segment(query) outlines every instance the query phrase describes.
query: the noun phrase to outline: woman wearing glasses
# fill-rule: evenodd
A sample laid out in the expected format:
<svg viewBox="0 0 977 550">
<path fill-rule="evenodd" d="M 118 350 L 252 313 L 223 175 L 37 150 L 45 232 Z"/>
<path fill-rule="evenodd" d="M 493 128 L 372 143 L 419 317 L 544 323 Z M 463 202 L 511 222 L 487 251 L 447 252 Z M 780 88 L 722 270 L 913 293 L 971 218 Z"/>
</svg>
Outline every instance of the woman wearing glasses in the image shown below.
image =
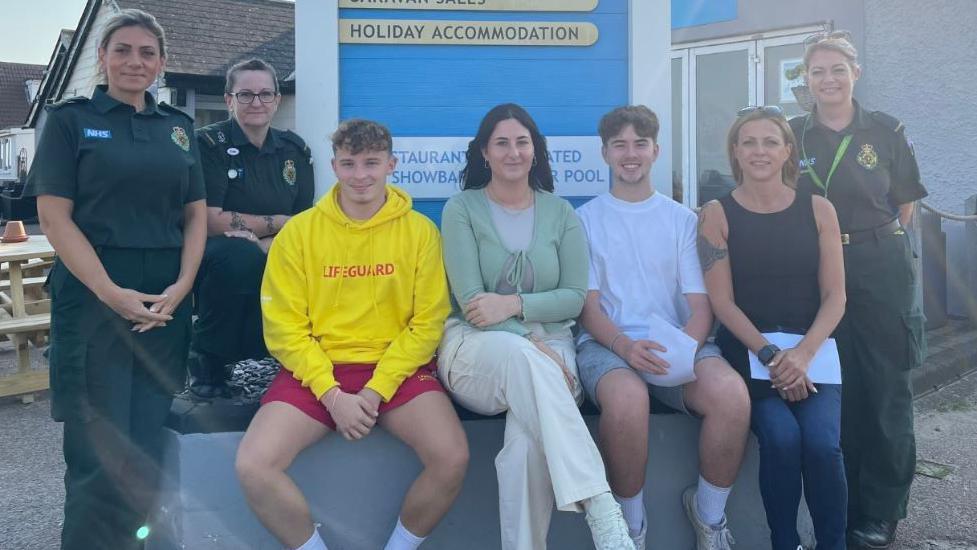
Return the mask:
<svg viewBox="0 0 977 550">
<path fill-rule="evenodd" d="M 244 359 L 259 359 L 267 356 L 262 335 L 259 290 L 267 252 L 275 236 L 289 218 L 311 206 L 314 192 L 314 180 L 310 152 L 302 139 L 292 132 L 273 129 L 270 125 L 282 99 L 275 68 L 260 59 L 251 59 L 236 64 L 227 71 L 225 99 L 230 115 L 227 120 L 199 129 L 197 135 L 201 151 L 207 195 L 209 237 L 195 288 L 198 319 L 195 323 L 190 361 L 191 392 L 202 398 L 226 396 L 225 365 Z"/>
<path fill-rule="evenodd" d="M 454 311 L 446 323 L 438 360 L 439 377 L 454 399 L 468 410 L 487 415 L 506 413 L 504 444 L 496 460 L 503 550 L 544 550 L 554 499 L 558 510 L 584 512 L 598 550 L 634 550 L 625 521 L 607 483 L 603 461 L 576 404 L 584 397 L 576 372 L 575 349 L 570 328 L 583 307 L 588 275 L 588 252 L 585 235 L 570 203 L 555 195 L 545 140 L 530 115 L 517 104 L 501 104 L 487 112 L 467 150 L 467 164 L 462 174 L 463 191 L 446 202 L 442 218 L 443 252 Z"/>
<path fill-rule="evenodd" d="M 797 514 L 802 488 L 811 512 L 819 550 L 845 550 L 846 482 L 840 443 L 841 385 L 816 383 L 807 375 L 812 359 L 841 320 L 845 305 L 844 272 L 838 222 L 832 204 L 821 197 L 794 191 L 799 159 L 795 139 L 780 107 L 752 107 L 742 110 L 729 132 L 727 144 L 731 167 L 737 186 L 731 193 L 704 206 L 700 214 L 699 251 L 709 297 L 721 326 L 717 339 L 724 357 L 746 379 L 753 401 L 751 423 L 760 447 L 760 487 L 774 550 L 798 550 Z M 780 350 L 764 334 L 780 331 L 801 336 L 795 346 Z M 769 370 L 770 380 L 752 380 L 748 351 L 752 351 Z"/>
<path fill-rule="evenodd" d="M 842 439 L 849 491 L 849 532 L 853 544 L 882 549 L 893 542 L 897 521 L 904 518 L 915 467 L 915 446 L 910 371 L 921 363 L 924 353 L 923 316 L 914 299 L 915 276 L 910 238 L 903 228 L 912 221 L 914 202 L 928 194 L 921 183 L 916 159 L 899 121 L 884 113 L 864 109 L 851 95 L 861 72 L 849 35 L 844 31 L 812 37 L 805 52 L 806 81 L 817 103 L 812 113 L 790 121 L 800 145 L 801 163 L 799 190 L 827 197 L 836 208 L 840 224 L 846 274 L 847 310 L 837 332 L 844 387 Z"/>
<path fill-rule="evenodd" d="M 50 106 L 24 194 L 36 196 L 41 226 L 58 255 L 48 279 L 51 296 L 51 342 L 49 353 L 53 418 L 64 422 L 65 502 L 61 549 L 140 549 L 153 530 L 146 523 L 155 502 L 163 447 L 162 429 L 175 390 L 183 390 L 191 310 L 190 292 L 203 250 L 206 231 L 204 190 L 197 146 L 192 138 L 192 119 L 173 107 L 157 102 L 148 90 L 165 68 L 166 55 L 165 33 L 153 16 L 138 10 L 123 10 L 106 21 L 97 50 L 99 68 L 106 82 L 96 87 L 91 98 L 75 97 Z"/>
</svg>

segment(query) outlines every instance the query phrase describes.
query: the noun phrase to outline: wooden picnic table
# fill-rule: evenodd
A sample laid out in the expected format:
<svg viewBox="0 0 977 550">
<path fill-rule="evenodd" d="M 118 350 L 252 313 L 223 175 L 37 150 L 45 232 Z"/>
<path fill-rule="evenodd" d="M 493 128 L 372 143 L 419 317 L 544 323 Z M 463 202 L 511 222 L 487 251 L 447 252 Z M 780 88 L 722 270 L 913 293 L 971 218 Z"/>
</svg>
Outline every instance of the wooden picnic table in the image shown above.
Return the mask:
<svg viewBox="0 0 977 550">
<path fill-rule="evenodd" d="M 10 340 L 15 345 L 18 371 L 14 374 L 0 377 L 0 397 L 23 395 L 26 402 L 32 400 L 32 393 L 47 389 L 49 385 L 48 369 L 30 369 L 29 344 L 40 345 L 46 342 L 50 326 L 50 302 L 43 287 L 45 270 L 52 265 L 55 252 L 44 235 L 30 235 L 28 240 L 18 243 L 0 243 L 0 335 Z"/>
</svg>

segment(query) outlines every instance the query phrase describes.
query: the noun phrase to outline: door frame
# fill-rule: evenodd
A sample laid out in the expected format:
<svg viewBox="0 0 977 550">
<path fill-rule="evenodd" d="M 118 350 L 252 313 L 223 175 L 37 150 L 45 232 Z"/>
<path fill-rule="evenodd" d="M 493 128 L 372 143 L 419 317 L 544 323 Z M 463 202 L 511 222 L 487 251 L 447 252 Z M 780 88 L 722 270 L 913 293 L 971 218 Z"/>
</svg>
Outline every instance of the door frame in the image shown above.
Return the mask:
<svg viewBox="0 0 977 550">
<path fill-rule="evenodd" d="M 748 40 L 694 48 L 689 49 L 688 64 L 688 93 L 685 104 L 688 111 L 689 146 L 687 153 L 687 171 L 688 177 L 683 180 L 683 198 L 686 205 L 695 208 L 698 204 L 698 177 L 697 132 L 693 131 L 697 128 L 698 117 L 696 100 L 698 85 L 696 76 L 697 66 L 697 60 L 698 56 L 738 51 L 745 51 L 747 55 L 747 68 L 748 98 L 756 98 L 756 41 Z"/>
<path fill-rule="evenodd" d="M 827 23 L 710 40 L 673 44 L 670 60 L 682 58 L 682 76 L 681 91 L 683 95 L 681 123 L 682 131 L 682 170 L 683 204 L 695 209 L 698 202 L 697 137 L 695 131 L 697 121 L 696 102 L 697 84 L 696 73 L 698 56 L 746 49 L 748 55 L 747 74 L 749 104 L 763 104 L 764 94 L 765 47 L 801 43 L 806 36 L 830 28 Z"/>
</svg>

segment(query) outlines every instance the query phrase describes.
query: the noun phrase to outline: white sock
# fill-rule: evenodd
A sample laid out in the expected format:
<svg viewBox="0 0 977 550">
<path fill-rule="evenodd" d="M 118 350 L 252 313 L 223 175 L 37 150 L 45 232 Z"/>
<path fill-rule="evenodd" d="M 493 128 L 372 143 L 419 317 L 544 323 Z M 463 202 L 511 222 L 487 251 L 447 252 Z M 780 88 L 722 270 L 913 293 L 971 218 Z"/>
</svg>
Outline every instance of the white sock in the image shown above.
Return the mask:
<svg viewBox="0 0 977 550">
<path fill-rule="evenodd" d="M 698 481 L 697 490 L 695 499 L 697 512 L 701 520 L 713 527 L 720 525 L 723 519 L 726 502 L 732 487 L 721 488 L 713 485 L 707 481 L 700 475 Z"/>
<path fill-rule="evenodd" d="M 425 537 L 419 537 L 410 532 L 402 523 L 398 517 L 398 522 L 387 543 L 384 550 L 416 550 L 425 539 Z"/>
<path fill-rule="evenodd" d="M 609 491 L 608 491 L 582 501 L 583 506 L 587 515 L 595 518 L 602 517 L 613 514 L 615 509 L 619 509 L 617 502 Z"/>
<path fill-rule="evenodd" d="M 295 550 L 328 550 L 326 544 L 320 536 L 316 528 L 314 530 L 310 538 Z"/>
<path fill-rule="evenodd" d="M 643 499 L 643 488 L 634 497 L 622 497 L 615 494 L 614 498 L 620 505 L 625 519 L 627 523 L 632 536 L 639 534 L 643 527 L 646 520 Z"/>
</svg>

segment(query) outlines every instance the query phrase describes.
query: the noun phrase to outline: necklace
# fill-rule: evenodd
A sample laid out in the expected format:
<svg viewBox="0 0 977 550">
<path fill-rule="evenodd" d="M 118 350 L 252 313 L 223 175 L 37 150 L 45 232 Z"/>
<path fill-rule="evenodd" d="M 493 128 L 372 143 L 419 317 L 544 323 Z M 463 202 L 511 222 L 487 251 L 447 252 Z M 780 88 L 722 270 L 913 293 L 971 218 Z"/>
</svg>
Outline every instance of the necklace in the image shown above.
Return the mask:
<svg viewBox="0 0 977 550">
<path fill-rule="evenodd" d="M 524 210 L 530 207 L 534 201 L 534 194 L 532 189 L 528 189 L 528 193 L 526 197 L 520 199 L 517 203 L 511 204 L 500 199 L 493 191 L 490 185 L 486 185 L 485 190 L 487 197 L 504 208 L 514 210 Z"/>
</svg>

